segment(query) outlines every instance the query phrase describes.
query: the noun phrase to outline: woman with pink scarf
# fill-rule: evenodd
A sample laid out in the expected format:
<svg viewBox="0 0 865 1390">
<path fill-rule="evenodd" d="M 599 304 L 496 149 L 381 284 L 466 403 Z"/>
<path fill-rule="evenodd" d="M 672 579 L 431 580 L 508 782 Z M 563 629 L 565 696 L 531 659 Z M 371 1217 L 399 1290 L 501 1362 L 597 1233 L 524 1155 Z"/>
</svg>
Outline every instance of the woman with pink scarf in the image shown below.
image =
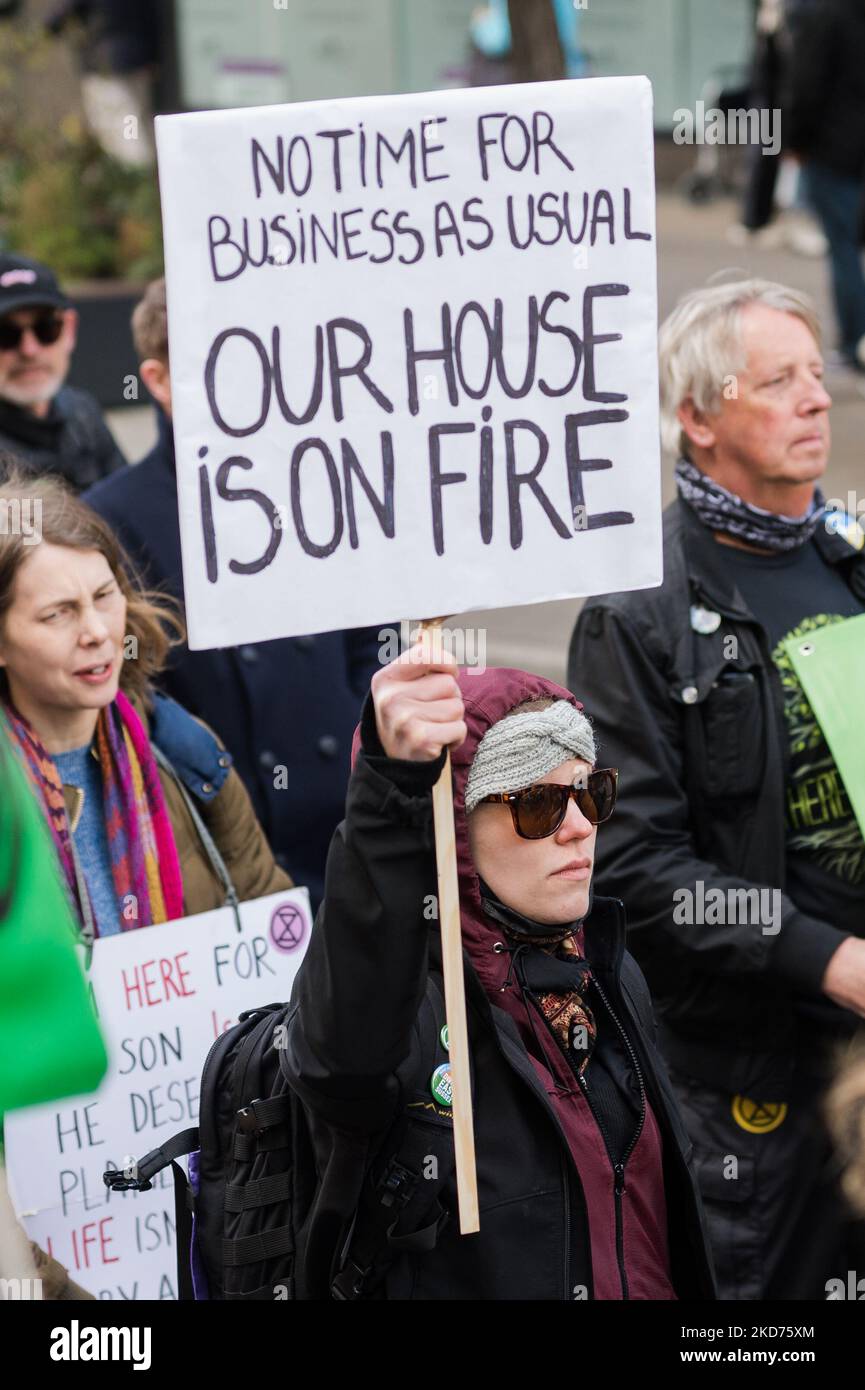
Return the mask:
<svg viewBox="0 0 865 1390">
<path fill-rule="evenodd" d="M 130 576 L 130 566 L 106 523 L 55 480 L 11 477 L 0 490 L 0 642 L 0 716 L 27 771 L 53 837 L 62 876 L 86 940 L 182 917 L 289 887 L 292 882 L 276 864 L 230 756 L 210 729 L 151 687 L 182 625 L 166 599 L 144 593 Z"/>
</svg>

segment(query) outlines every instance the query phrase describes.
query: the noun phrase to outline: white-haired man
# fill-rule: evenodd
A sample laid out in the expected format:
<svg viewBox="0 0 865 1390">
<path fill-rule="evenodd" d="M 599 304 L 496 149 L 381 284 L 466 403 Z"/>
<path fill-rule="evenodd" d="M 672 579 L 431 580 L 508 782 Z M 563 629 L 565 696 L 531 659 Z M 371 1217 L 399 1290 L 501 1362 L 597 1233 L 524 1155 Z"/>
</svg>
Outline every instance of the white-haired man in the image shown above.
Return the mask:
<svg viewBox="0 0 865 1390">
<path fill-rule="evenodd" d="M 807 297 L 771 282 L 752 280 L 700 289 L 685 297 L 661 328 L 660 353 L 664 442 L 681 454 L 675 472 L 679 495 L 666 514 L 664 583 L 656 590 L 594 598 L 581 612 L 569 648 L 569 679 L 593 710 L 602 757 L 620 768 L 622 812 L 598 851 L 599 884 L 626 899 L 633 949 L 656 996 L 662 1043 L 694 1143 L 722 1298 L 825 1298 L 826 1281 L 854 1267 L 856 1235 L 837 1197 L 820 1110 L 831 1049 L 855 1031 L 865 1010 L 865 844 L 834 761 L 785 653 L 783 640 L 865 612 L 865 549 L 856 519 L 827 515 L 816 485 L 828 463 L 830 431 L 817 317 Z"/>
</svg>

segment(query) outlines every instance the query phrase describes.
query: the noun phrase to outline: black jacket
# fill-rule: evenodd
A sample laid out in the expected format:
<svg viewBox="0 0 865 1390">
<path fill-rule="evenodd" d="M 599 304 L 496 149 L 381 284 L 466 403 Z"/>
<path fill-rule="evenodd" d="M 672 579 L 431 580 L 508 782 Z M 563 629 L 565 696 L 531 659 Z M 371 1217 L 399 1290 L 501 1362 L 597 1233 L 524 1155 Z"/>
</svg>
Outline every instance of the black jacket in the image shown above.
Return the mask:
<svg viewBox="0 0 865 1390">
<path fill-rule="evenodd" d="M 781 685 L 764 630 L 730 584 L 715 541 L 687 506 L 677 499 L 664 515 L 664 579 L 660 588 L 593 598 L 580 613 L 570 644 L 567 681 L 593 716 L 602 762 L 620 768 L 619 799 L 615 813 L 598 838 L 596 878 L 600 889 L 615 887 L 629 908 L 629 944 L 645 972 L 659 1016 L 662 1049 L 671 1065 L 729 1091 L 778 1100 L 787 1093 L 794 1057 L 794 993 L 818 996 L 826 964 L 847 933 L 801 912 L 784 893 L 778 933 L 764 933 L 759 924 L 676 925 L 673 894 L 703 881 L 705 891 L 786 886 L 784 791 L 789 756 Z M 814 537 L 826 562 L 840 567 L 852 591 L 865 601 L 865 554 L 821 526 Z M 691 629 L 690 605 L 701 604 L 723 616 L 718 630 L 705 636 Z M 724 656 L 729 636 L 737 638 L 736 658 Z M 837 1008 L 839 1030 L 852 1018 Z"/>
<path fill-rule="evenodd" d="M 861 179 L 865 171 L 865 7 L 860 0 L 812 0 L 810 4 L 797 6 L 788 23 L 790 37 L 786 108 L 782 113 L 784 147 L 852 178 Z"/>
<path fill-rule="evenodd" d="M 298 884 L 309 887 L 314 909 L 323 891 L 324 866 L 332 833 L 342 814 L 350 761 L 351 739 L 362 701 L 378 661 L 377 629 L 363 628 L 191 653 L 185 645 L 175 649 L 160 684 L 175 700 L 210 725 L 229 749 L 278 862 Z M 175 460 L 171 426 L 159 411 L 159 440 L 145 460 L 88 492 L 85 501 L 110 523 L 146 581 L 183 601 L 183 590 Z"/>
<path fill-rule="evenodd" d="M 293 992 L 283 1066 L 309 1117 L 321 1183 L 310 1225 L 303 1278 L 308 1296 L 328 1296 L 334 1254 L 342 1245 L 362 1174 L 416 1086 L 418 1069 L 423 1070 L 418 1016 L 430 977 L 441 993 L 440 936 L 421 909 L 437 888 L 430 791 L 442 763 L 410 764 L 360 753 L 349 786 L 345 820 L 336 833 L 328 859 L 325 897 Z M 382 1296 L 391 1299 L 573 1300 L 578 1285 L 593 1293 L 586 1203 L 566 1139 L 511 1016 L 493 1006 L 464 954 L 480 1209 L 480 1234 L 461 1238 L 455 1214 L 440 1234 L 434 1250 L 400 1256 L 390 1269 Z M 586 938 L 589 961 L 624 1024 L 643 1070 L 646 1089 L 662 1134 L 672 1279 L 680 1299 L 714 1298 L 700 1205 L 689 1161 L 692 1147 L 680 1121 L 664 1067 L 654 1047 L 651 1003 L 639 969 L 625 951 L 622 903 L 596 900 Z M 455 1186 L 451 1177 L 441 1198 L 446 1208 L 456 1213 Z"/>
<path fill-rule="evenodd" d="M 56 393 L 46 418 L 35 417 L 31 412 L 4 400 L 0 400 L 0 478 L 3 472 L 3 452 L 8 451 L 25 472 L 37 474 L 54 474 L 64 478 L 78 492 L 126 467 L 126 461 L 104 421 L 96 400 L 87 392 L 65 386 Z"/>
</svg>

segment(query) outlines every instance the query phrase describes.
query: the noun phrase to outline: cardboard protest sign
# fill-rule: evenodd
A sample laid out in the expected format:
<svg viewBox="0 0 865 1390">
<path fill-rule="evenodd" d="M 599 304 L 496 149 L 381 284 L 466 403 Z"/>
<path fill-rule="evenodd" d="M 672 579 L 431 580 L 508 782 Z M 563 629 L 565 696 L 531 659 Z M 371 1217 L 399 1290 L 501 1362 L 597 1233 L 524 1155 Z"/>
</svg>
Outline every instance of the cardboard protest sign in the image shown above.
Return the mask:
<svg viewBox="0 0 865 1390">
<path fill-rule="evenodd" d="M 105 1187 L 101 1174 L 110 1167 L 124 1168 L 176 1132 L 197 1123 L 201 1070 L 211 1043 L 247 1008 L 288 998 L 309 937 L 311 917 L 307 889 L 294 889 L 240 905 L 241 931 L 232 911 L 226 908 L 96 941 L 89 978 L 92 995 L 108 1045 L 109 1071 L 99 1090 L 74 1100 L 17 1111 L 6 1119 L 6 1155 L 12 1201 L 30 1236 L 67 1266 L 74 1280 L 103 1299 L 160 1299 L 177 1297 L 174 1198 L 170 1169 L 157 1176 L 149 1192 L 113 1192 Z"/>
<path fill-rule="evenodd" d="M 394 616 L 451 613 L 657 584 L 662 579 L 656 349 L 656 277 L 651 90 L 646 78 L 610 78 L 184 114 L 156 120 L 165 237 L 172 392 L 189 645 L 202 648 L 375 623 Z"/>
<path fill-rule="evenodd" d="M 787 640 L 784 645 L 807 700 L 822 730 L 842 780 L 861 831 L 865 837 L 865 737 L 861 715 L 865 682 L 865 614 Z"/>
</svg>

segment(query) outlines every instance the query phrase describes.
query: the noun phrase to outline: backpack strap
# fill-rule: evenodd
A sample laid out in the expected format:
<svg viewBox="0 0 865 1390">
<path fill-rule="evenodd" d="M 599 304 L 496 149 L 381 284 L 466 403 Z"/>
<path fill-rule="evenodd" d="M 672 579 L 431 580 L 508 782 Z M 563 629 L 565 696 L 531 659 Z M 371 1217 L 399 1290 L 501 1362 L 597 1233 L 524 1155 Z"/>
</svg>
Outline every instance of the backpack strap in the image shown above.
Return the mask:
<svg viewBox="0 0 865 1390">
<path fill-rule="evenodd" d="M 199 1148 L 199 1127 L 192 1127 L 176 1134 L 163 1145 L 144 1156 L 135 1166 L 136 1177 L 127 1176 L 122 1168 L 104 1171 L 103 1180 L 109 1189 L 117 1191 L 135 1190 L 146 1191 L 153 1187 L 152 1178 L 170 1165 L 174 1183 L 175 1213 L 176 1230 L 175 1235 L 177 1251 L 190 1251 L 193 1233 L 192 1216 L 193 1200 L 188 1178 L 176 1159 L 194 1152 Z M 178 1258 L 178 1300 L 191 1302 L 194 1298 L 190 1260 Z"/>
<path fill-rule="evenodd" d="M 188 789 L 163 751 L 154 741 L 151 746 L 157 764 L 171 776 L 179 791 L 215 874 L 222 884 L 225 894 L 225 906 L 230 906 L 234 913 L 237 930 L 242 931 L 242 925 L 239 912 L 239 900 L 234 884 L 224 860 L 198 810 Z"/>
<path fill-rule="evenodd" d="M 175 1160 L 171 1164 L 174 1186 L 176 1231 L 175 1237 L 178 1254 L 177 1264 L 178 1276 L 178 1301 L 195 1301 L 195 1293 L 192 1275 L 192 1257 L 194 1196 L 187 1175 Z M 183 1251 L 183 1258 L 179 1257 Z"/>
<path fill-rule="evenodd" d="M 399 1139 L 396 1148 L 387 1143 L 381 1147 L 392 1154 L 380 1165 L 377 1178 L 370 1174 L 343 1248 L 339 1269 L 331 1284 L 331 1296 L 338 1301 L 354 1301 L 369 1294 L 381 1280 L 394 1260 L 403 1255 L 425 1253 L 433 1249 L 450 1215 L 437 1198 L 454 1170 L 453 1124 L 451 1112 L 438 1104 L 428 1091 L 419 1090 L 434 1069 L 445 1012 L 443 996 L 431 976 L 419 1014 L 420 1066 L 413 1079 L 415 1084 L 398 1126 Z"/>
<path fill-rule="evenodd" d="M 176 1134 L 163 1145 L 149 1152 L 134 1165 L 136 1176 L 129 1176 L 124 1169 L 109 1169 L 104 1172 L 103 1181 L 108 1188 L 118 1191 L 134 1190 L 141 1191 L 150 1190 L 153 1185 L 151 1179 L 171 1164 L 177 1158 L 194 1152 L 199 1146 L 199 1127 L 192 1127 Z"/>
</svg>

